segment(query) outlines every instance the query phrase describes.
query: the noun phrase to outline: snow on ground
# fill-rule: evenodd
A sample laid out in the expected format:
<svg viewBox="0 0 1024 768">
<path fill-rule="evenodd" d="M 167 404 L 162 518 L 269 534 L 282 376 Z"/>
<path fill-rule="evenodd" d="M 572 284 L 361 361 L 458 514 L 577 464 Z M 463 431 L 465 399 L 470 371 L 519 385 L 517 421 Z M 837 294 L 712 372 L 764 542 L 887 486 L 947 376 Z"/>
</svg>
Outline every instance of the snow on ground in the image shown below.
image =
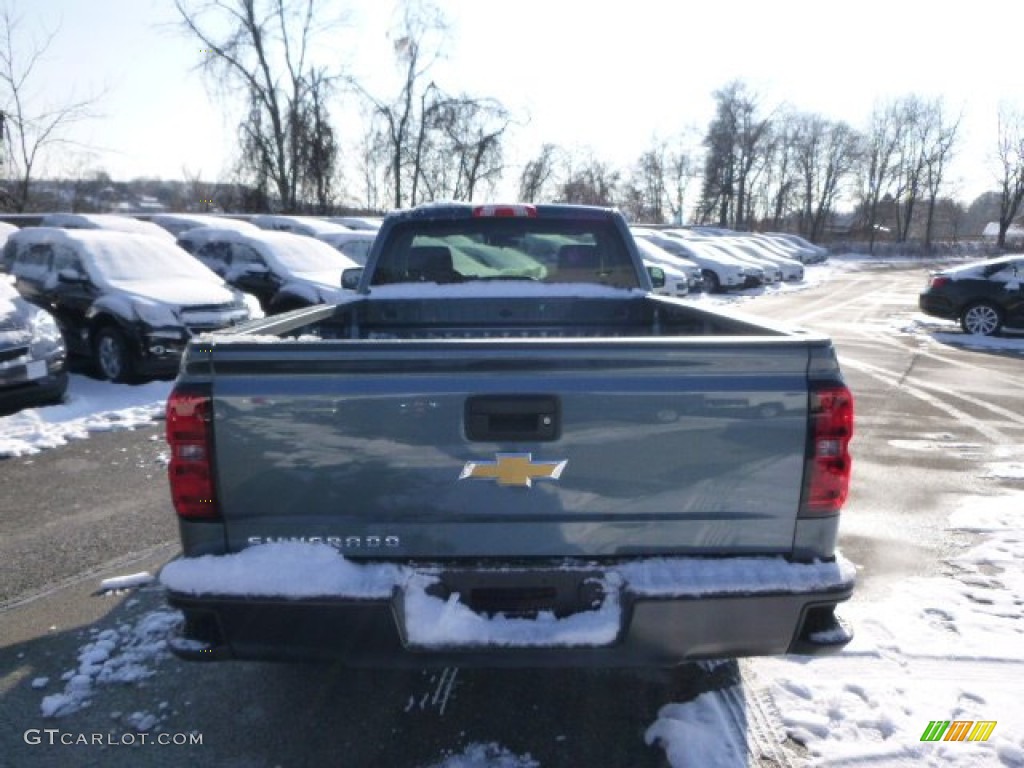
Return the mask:
<svg viewBox="0 0 1024 768">
<path fill-rule="evenodd" d="M 789 737 L 806 746 L 812 765 L 941 766 L 1024 766 L 1024 736 L 1017 708 L 1024 674 L 1024 526 L 1021 522 L 1021 495 L 968 498 L 950 515 L 948 529 L 977 536 L 977 544 L 949 562 L 949 576 L 907 579 L 887 597 L 863 604 L 854 599 L 841 612 L 857 630 L 853 641 L 841 655 L 810 660 L 797 657 L 758 659 L 750 664 L 753 674 L 739 695 L 749 697 L 754 687 L 766 689 Z M 0 419 L 0 457 L 29 455 L 102 430 L 130 429 L 160 416 L 171 383 L 156 382 L 139 386 L 116 385 L 73 375 L 66 404 L 26 410 Z M 64 671 L 56 685 L 44 676 L 30 682 L 41 694 L 40 712 L 49 718 L 68 715 L 100 698 L 105 684 L 131 684 L 158 674 L 160 662 L 168 657 L 167 643 L 181 618 L 175 611 L 154 611 L 132 624 L 92 630 L 73 667 Z M 667 703 L 645 733 L 647 743 L 662 745 L 673 768 L 746 765 L 746 746 L 719 694 L 706 693 L 691 701 Z M 910 311 L 900 323 L 881 332 L 929 336 L 942 344 L 1024 352 L 1024 337 L 980 339 L 963 335 L 955 325 Z M 497 743 L 474 743 L 457 753 L 443 754 L 431 768 L 541 768 L 530 755 L 515 755 Z M 987 742 L 920 740 L 933 720 L 996 721 Z M 140 732 L 161 728 L 166 703 L 152 701 L 147 708 L 124 715 L 125 724 Z M 859 269 L 860 259 L 833 258 L 828 266 L 808 268 L 806 285 L 826 280 L 834 269 Z M 983 467 L 983 477 L 1024 479 L 1024 463 L 1002 460 Z M 131 574 L 102 584 L 101 590 L 146 585 L 148 574 Z M 714 303 L 747 301 L 754 291 L 736 296 L 697 298 Z M 949 448 L 937 435 L 934 450 Z M 770 290 L 799 290 L 801 286 L 786 285 Z"/>
<path fill-rule="evenodd" d="M 785 657 L 759 660 L 757 676 L 771 683 L 772 696 L 790 736 L 807 746 L 819 765 L 940 766 L 1024 766 L 1024 732 L 1018 711 L 1024 672 L 1024 534 L 1020 494 L 969 498 L 950 515 L 948 529 L 982 534 L 978 544 L 949 562 L 953 575 L 933 578 L 909 578 L 883 600 L 845 605 L 841 614 L 857 628 L 854 639 L 840 656 L 810 660 Z M 987 742 L 921 742 L 930 721 L 997 721 Z"/>
<path fill-rule="evenodd" d="M 65 402 L 58 405 L 24 409 L 11 415 L 0 417 L 0 458 L 32 455 L 44 450 L 65 445 L 71 440 L 86 438 L 92 432 L 133 429 L 163 415 L 165 401 L 170 391 L 171 382 L 156 381 L 134 386 L 100 381 L 82 375 L 72 374 Z"/>
</svg>

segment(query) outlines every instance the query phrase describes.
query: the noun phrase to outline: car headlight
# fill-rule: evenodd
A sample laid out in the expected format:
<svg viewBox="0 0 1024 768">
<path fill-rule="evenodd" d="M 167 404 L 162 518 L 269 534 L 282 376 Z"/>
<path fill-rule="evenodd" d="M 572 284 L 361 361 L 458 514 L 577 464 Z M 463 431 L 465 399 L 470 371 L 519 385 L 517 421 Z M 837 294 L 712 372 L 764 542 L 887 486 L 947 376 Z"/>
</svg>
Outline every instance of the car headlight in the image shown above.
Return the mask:
<svg viewBox="0 0 1024 768">
<path fill-rule="evenodd" d="M 48 312 L 37 310 L 32 315 L 30 319 L 30 328 L 31 334 L 30 351 L 33 358 L 38 358 L 46 356 L 58 348 L 63 347 L 63 340 L 59 329 L 54 319 Z"/>
<path fill-rule="evenodd" d="M 175 309 L 165 304 L 143 300 L 134 300 L 133 309 L 136 316 L 142 323 L 151 328 L 181 327 L 182 323 Z"/>
<path fill-rule="evenodd" d="M 259 319 L 265 316 L 264 312 L 257 297 L 248 293 L 238 291 L 236 294 L 236 304 L 241 307 L 245 307 L 249 313 L 249 319 Z"/>
</svg>

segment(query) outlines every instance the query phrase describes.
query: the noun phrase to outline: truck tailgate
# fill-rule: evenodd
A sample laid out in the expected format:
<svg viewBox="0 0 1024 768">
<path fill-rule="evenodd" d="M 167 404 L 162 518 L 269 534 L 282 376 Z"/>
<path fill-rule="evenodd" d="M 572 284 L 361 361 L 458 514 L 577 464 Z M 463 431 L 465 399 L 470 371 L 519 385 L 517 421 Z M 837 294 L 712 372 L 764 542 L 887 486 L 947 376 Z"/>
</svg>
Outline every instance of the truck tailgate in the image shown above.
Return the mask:
<svg viewBox="0 0 1024 768">
<path fill-rule="evenodd" d="M 326 541 L 352 557 L 621 556 L 636 554 L 788 553 L 792 548 L 807 441 L 809 339 L 784 337 L 761 339 L 557 339 L 323 342 L 316 344 L 219 344 L 212 359 L 217 491 L 231 552 L 255 543 L 282 540 Z"/>
</svg>

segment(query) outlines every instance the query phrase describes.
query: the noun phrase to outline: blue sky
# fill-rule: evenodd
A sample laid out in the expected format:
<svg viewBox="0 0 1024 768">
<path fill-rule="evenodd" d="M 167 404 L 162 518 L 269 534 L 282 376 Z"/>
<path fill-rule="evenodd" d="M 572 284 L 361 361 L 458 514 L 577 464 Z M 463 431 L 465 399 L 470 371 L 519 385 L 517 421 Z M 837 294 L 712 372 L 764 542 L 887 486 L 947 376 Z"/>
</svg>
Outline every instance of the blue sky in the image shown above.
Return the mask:
<svg viewBox="0 0 1024 768">
<path fill-rule="evenodd" d="M 963 110 L 964 144 L 956 171 L 965 200 L 993 185 L 989 159 L 995 144 L 998 103 L 1009 98 L 1024 108 L 1024 74 L 1013 37 L 1001 41 L 998 31 L 1024 28 L 1024 6 L 995 0 L 978 0 L 956 14 L 916 0 L 862 0 L 853 6 L 798 0 L 746 0 L 704 6 L 643 0 L 614 5 L 582 0 L 522 0 L 514 4 L 457 0 L 439 0 L 453 28 L 447 56 L 431 74 L 443 89 L 496 97 L 523 120 L 510 153 L 512 163 L 524 163 L 545 140 L 570 148 L 592 149 L 596 157 L 624 169 L 656 138 L 672 137 L 690 125 L 704 129 L 713 112 L 712 92 L 735 78 L 746 81 L 767 110 L 781 103 L 863 127 L 876 103 L 910 93 L 926 98 L 942 97 L 950 114 Z M 98 118 L 76 129 L 72 137 L 95 149 L 72 158 L 50 158 L 49 170 L 70 162 L 105 169 L 117 179 L 142 175 L 181 179 L 185 168 L 206 178 L 222 178 L 233 152 L 234 114 L 223 99 L 211 96 L 195 67 L 201 55 L 198 44 L 179 32 L 172 0 L 13 0 L 12 8 L 22 19 L 22 34 L 58 28 L 34 91 L 52 101 L 102 92 Z M 387 28 L 390 4 L 371 0 L 334 4 L 348 9 L 348 23 L 331 35 L 324 56 L 347 68 L 382 97 L 394 92 Z M 342 141 L 357 142 L 359 121 L 351 111 L 342 127 Z"/>
</svg>

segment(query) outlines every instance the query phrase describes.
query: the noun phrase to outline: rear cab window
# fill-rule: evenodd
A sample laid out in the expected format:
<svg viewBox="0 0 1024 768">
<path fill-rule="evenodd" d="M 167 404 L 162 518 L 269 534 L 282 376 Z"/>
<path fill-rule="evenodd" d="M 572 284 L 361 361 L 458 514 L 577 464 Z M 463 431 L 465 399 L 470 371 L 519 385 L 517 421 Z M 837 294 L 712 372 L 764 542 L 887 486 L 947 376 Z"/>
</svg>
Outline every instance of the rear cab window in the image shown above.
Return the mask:
<svg viewBox="0 0 1024 768">
<path fill-rule="evenodd" d="M 437 221 L 412 220 L 396 224 L 388 239 L 390 247 L 378 254 L 371 285 L 412 282 L 459 282 L 516 279 L 549 283 L 586 282 L 623 288 L 639 288 L 637 273 L 621 236 L 609 221 L 588 219 L 551 219 L 519 217 L 498 220 L 491 218 L 471 218 Z"/>
</svg>

